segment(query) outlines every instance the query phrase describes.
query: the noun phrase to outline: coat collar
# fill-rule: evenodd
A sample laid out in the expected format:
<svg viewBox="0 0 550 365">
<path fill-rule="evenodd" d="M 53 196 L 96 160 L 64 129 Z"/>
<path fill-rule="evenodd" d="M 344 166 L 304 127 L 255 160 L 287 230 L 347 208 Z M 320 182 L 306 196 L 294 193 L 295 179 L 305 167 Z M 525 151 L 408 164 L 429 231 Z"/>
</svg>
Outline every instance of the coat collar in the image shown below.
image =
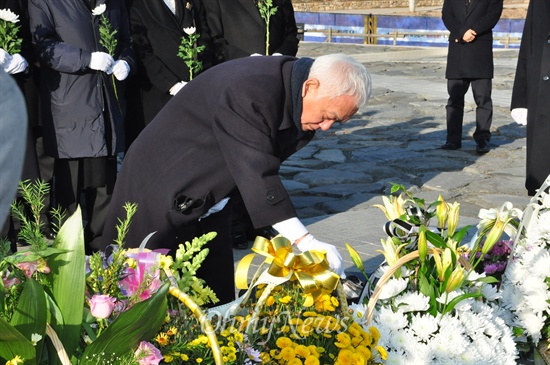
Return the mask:
<svg viewBox="0 0 550 365">
<path fill-rule="evenodd" d="M 238 0 L 245 9 L 249 12 L 253 19 L 254 19 L 260 24 L 265 27 L 265 23 L 261 16 L 255 0 Z"/>
</svg>

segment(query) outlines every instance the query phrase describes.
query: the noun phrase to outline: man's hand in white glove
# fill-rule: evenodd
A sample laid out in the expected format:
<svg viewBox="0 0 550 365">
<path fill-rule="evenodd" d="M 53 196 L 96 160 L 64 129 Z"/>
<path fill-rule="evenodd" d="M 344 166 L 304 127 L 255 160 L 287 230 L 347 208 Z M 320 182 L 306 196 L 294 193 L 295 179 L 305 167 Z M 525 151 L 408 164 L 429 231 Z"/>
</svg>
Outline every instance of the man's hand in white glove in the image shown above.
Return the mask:
<svg viewBox="0 0 550 365">
<path fill-rule="evenodd" d="M 4 50 L 5 49 L 0 48 L 0 67 L 4 67 L 5 64 L 9 63 L 12 57 L 9 53 Z"/>
<path fill-rule="evenodd" d="M 278 52 L 276 52 L 271 55 L 273 56 L 282 56 L 282 54 Z"/>
<path fill-rule="evenodd" d="M 113 58 L 108 54 L 104 52 L 93 52 L 91 55 L 91 60 L 89 66 L 90 69 L 106 72 L 111 69 L 111 68 L 115 62 Z"/>
<path fill-rule="evenodd" d="M 331 269 L 342 278 L 346 277 L 343 266 L 343 260 L 340 254 L 334 245 L 322 242 L 318 240 L 311 234 L 307 234 L 307 235 L 297 242 L 297 248 L 303 252 L 312 250 L 325 251 L 327 260 Z"/>
<path fill-rule="evenodd" d="M 257 56 L 261 56 L 263 55 L 258 53 L 254 53 L 249 56 L 253 57 Z"/>
<path fill-rule="evenodd" d="M 23 57 L 19 54 L 15 54 L 10 58 L 12 59 L 8 62 L 4 64 L 4 70 L 9 74 L 15 74 L 23 72 L 27 69 L 28 65 L 28 63 L 24 57 Z"/>
<path fill-rule="evenodd" d="M 177 83 L 170 88 L 169 93 L 173 96 L 177 94 L 187 83 L 188 82 L 182 81 L 181 81 Z"/>
<path fill-rule="evenodd" d="M 511 110 L 511 115 L 515 122 L 522 125 L 527 125 L 527 109 L 525 108 L 515 108 Z"/>
<path fill-rule="evenodd" d="M 115 61 L 111 69 L 107 71 L 107 74 L 114 74 L 115 77 L 120 81 L 125 80 L 128 76 L 130 71 L 130 67 L 126 61 L 122 60 L 119 60 Z"/>
</svg>

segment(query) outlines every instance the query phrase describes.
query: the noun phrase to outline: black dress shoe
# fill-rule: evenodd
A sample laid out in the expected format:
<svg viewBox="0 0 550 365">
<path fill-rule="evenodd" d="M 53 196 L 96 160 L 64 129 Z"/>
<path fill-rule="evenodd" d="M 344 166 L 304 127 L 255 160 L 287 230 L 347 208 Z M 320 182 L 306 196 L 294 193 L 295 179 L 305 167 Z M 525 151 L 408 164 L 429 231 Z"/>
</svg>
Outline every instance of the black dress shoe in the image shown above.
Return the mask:
<svg viewBox="0 0 550 365">
<path fill-rule="evenodd" d="M 242 233 L 237 233 L 233 235 L 232 240 L 233 248 L 243 250 L 248 248 L 248 243 L 246 235 Z"/>
<path fill-rule="evenodd" d="M 483 140 L 478 143 L 477 144 L 476 150 L 478 154 L 484 154 L 490 151 L 489 141 Z"/>
<path fill-rule="evenodd" d="M 441 149 L 448 150 L 457 150 L 461 148 L 461 145 L 459 144 L 454 143 L 450 142 L 448 142 L 446 143 L 440 147 Z"/>
</svg>

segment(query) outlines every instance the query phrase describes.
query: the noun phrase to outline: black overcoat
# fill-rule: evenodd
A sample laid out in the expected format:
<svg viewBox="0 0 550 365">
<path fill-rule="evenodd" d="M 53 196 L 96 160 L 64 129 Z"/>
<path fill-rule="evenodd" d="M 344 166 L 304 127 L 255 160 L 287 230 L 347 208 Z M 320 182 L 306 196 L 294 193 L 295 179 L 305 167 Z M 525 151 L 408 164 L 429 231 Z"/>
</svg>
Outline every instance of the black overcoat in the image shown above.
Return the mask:
<svg viewBox="0 0 550 365">
<path fill-rule="evenodd" d="M 511 108 L 528 108 L 527 123 L 527 172 L 525 185 L 531 195 L 540 187 L 550 173 L 550 3 L 543 1 L 530 1 L 522 37 L 512 95 Z"/>
<path fill-rule="evenodd" d="M 41 64 L 41 86 L 43 118 L 44 146 L 46 153 L 56 158 L 77 158 L 109 156 L 124 151 L 124 137 L 123 118 L 124 102 L 123 83 L 116 81 L 113 76 L 89 68 L 92 53 L 98 51 L 107 52 L 100 42 L 99 28 L 102 16 L 94 16 L 83 0 L 29 0 L 29 17 L 34 46 Z M 135 56 L 132 46 L 127 9 L 123 0 L 98 0 L 96 5 L 106 4 L 104 15 L 116 31 L 117 45 L 113 59 L 124 59 L 134 73 L 136 69 Z M 114 86 L 116 85 L 118 96 L 117 100 Z"/>
<path fill-rule="evenodd" d="M 503 7 L 503 0 L 471 0 L 470 6 L 466 9 L 465 0 L 445 0 L 442 9 L 442 19 L 446 27 L 450 32 L 446 71 L 445 78 L 450 79 L 466 79 L 493 78 L 494 71 L 492 43 L 493 39 L 492 30 L 499 21 Z M 465 42 L 461 39 L 468 29 L 472 29 L 478 34 L 473 42 Z"/>
<path fill-rule="evenodd" d="M 145 118 L 145 122 L 149 123 L 158 112 L 172 97 L 169 93 L 169 89 L 180 81 L 189 81 L 190 77 L 188 67 L 178 55 L 181 37 L 188 37 L 183 28 L 195 27 L 196 33 L 200 35 L 197 46 L 205 46 L 205 50 L 198 54 L 198 59 L 202 62 L 203 70 L 212 66 L 214 59 L 214 53 L 208 28 L 205 11 L 201 1 L 191 0 L 176 0 L 178 12 L 174 15 L 165 4 L 163 0 L 134 0 L 130 8 L 130 18 L 131 30 L 134 44 L 139 60 L 138 78 L 142 91 L 142 100 Z"/>
<path fill-rule="evenodd" d="M 218 54 L 218 61 L 221 62 L 242 57 L 247 57 L 255 53 L 266 55 L 266 26 L 253 0 L 203 0 L 207 13 L 207 19 Z M 270 37 L 268 54 L 278 53 L 295 56 L 298 48 L 297 28 L 292 4 L 290 0 L 273 0 L 273 5 L 277 7 L 277 11 L 270 19 Z"/>
<path fill-rule="evenodd" d="M 205 71 L 181 90 L 159 113 L 133 143 L 124 159 L 116 184 L 103 236 L 107 245 L 116 237 L 115 226 L 126 215 L 123 209 L 124 202 L 137 202 L 138 208 L 126 241 L 130 245 L 138 245 L 148 233 L 156 231 L 147 245 L 148 248 L 176 248 L 179 243 L 178 229 L 193 224 L 217 202 L 239 189 L 255 227 L 264 227 L 296 216 L 296 212 L 278 174 L 282 161 L 302 147 L 313 137 L 312 131 L 299 138 L 301 132 L 292 118 L 301 116 L 295 114 L 291 92 L 291 73 L 295 57 L 276 57 L 248 57 L 226 62 Z M 177 205 L 185 203 L 187 197 L 196 203 L 190 208 L 181 212 Z"/>
</svg>

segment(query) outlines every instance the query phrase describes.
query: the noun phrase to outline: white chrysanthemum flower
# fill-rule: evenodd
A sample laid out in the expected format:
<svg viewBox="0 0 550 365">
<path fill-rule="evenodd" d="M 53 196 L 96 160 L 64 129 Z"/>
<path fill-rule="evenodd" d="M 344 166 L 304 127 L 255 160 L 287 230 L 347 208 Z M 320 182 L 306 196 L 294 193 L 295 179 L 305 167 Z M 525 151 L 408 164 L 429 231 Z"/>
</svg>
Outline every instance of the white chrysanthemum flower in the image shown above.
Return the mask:
<svg viewBox="0 0 550 365">
<path fill-rule="evenodd" d="M 411 317 L 410 321 L 410 325 L 412 330 L 417 337 L 422 341 L 427 342 L 435 333 L 439 327 L 435 318 L 429 314 L 425 315 L 420 314 L 416 314 Z"/>
<path fill-rule="evenodd" d="M 406 292 L 399 296 L 394 299 L 393 304 L 398 307 L 401 311 L 405 312 L 420 311 L 425 311 L 429 309 L 429 302 L 430 298 L 421 293 L 413 292 Z"/>
<path fill-rule="evenodd" d="M 19 15 L 17 15 L 14 13 L 9 9 L 0 9 L 0 19 L 5 21 L 8 22 L 15 23 L 19 22 Z"/>
<path fill-rule="evenodd" d="M 104 13 L 106 9 L 106 5 L 105 3 L 97 6 L 92 10 L 92 15 L 97 16 L 98 16 Z"/>
<path fill-rule="evenodd" d="M 394 297 L 400 293 L 405 290 L 408 284 L 408 279 L 400 278 L 402 279 L 396 279 L 392 278 L 383 286 L 379 296 L 379 300 L 383 300 Z"/>
<path fill-rule="evenodd" d="M 487 300 L 492 301 L 496 300 L 501 298 L 502 294 L 495 285 L 485 284 L 481 286 L 481 291 L 483 295 Z"/>
<path fill-rule="evenodd" d="M 196 28 L 194 27 L 186 27 L 188 28 L 184 28 L 183 30 L 186 34 L 191 35 L 195 33 L 196 32 Z"/>
<path fill-rule="evenodd" d="M 377 316 L 377 320 L 378 324 L 383 324 L 383 327 L 388 327 L 390 330 L 395 331 L 405 328 L 408 324 L 408 321 L 404 313 L 399 311 L 394 313 L 390 308 L 382 307 L 376 311 L 375 314 Z M 379 325 L 375 325 L 375 327 L 379 328 Z"/>
<path fill-rule="evenodd" d="M 527 311 L 523 311 L 518 313 L 518 318 L 523 327 L 529 336 L 530 335 L 532 338 L 534 343 L 537 344 L 541 337 L 541 331 L 544 324 L 544 319 L 542 315 L 538 315 L 532 312 Z"/>
<path fill-rule="evenodd" d="M 486 273 L 484 272 L 480 274 L 481 273 L 478 273 L 474 270 L 470 270 L 465 278 L 465 280 L 472 282 L 479 280 L 481 278 L 482 278 L 486 277 Z"/>
</svg>

